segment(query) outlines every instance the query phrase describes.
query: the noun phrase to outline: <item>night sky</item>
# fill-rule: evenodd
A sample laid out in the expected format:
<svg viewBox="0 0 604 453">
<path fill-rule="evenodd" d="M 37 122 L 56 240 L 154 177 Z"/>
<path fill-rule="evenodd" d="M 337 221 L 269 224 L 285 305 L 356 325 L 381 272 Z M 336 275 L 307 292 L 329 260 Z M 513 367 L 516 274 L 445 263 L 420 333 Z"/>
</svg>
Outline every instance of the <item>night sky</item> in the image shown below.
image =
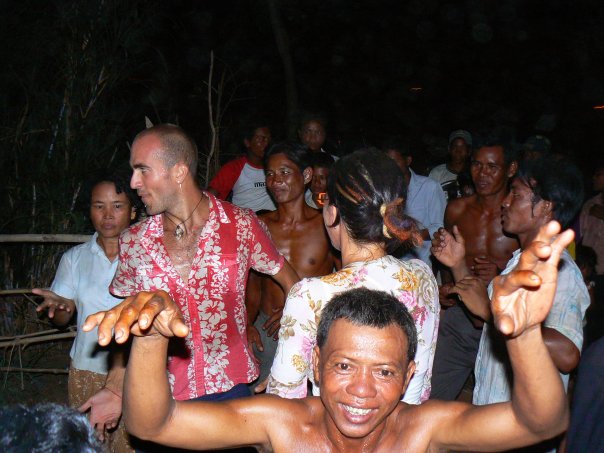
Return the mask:
<svg viewBox="0 0 604 453">
<path fill-rule="evenodd" d="M 602 154 L 604 110 L 593 109 L 604 102 L 604 2 L 596 0 L 576 1 L 467 0 L 462 2 L 431 0 L 354 2 L 342 0 L 275 1 L 290 46 L 300 111 L 323 112 L 329 119 L 328 135 L 331 151 L 342 154 L 360 144 L 378 143 L 383 136 L 398 134 L 409 140 L 423 164 L 437 163 L 444 156 L 448 132 L 460 127 L 475 132 L 496 126 L 506 129 L 518 143 L 533 133 L 540 132 L 551 138 L 554 150 L 575 156 L 583 168 L 588 168 L 589 159 Z M 123 30 L 120 70 L 124 73 L 107 96 L 124 101 L 129 110 L 116 125 L 126 138 L 143 127 L 142 117 L 147 114 L 153 122 L 176 121 L 193 134 L 203 149 L 208 143 L 206 88 L 210 50 L 214 50 L 218 74 L 226 69 L 233 98 L 223 118 L 222 140 L 225 157 L 237 151 L 243 129 L 260 117 L 270 122 L 277 140 L 286 136 L 285 75 L 269 13 L 269 0 L 136 2 L 123 0 L 120 7 L 107 13 L 107 2 L 2 2 L 5 73 L 4 115 L 7 129 L 13 128 L 24 101 L 17 77 L 35 70 L 52 76 L 62 69 L 53 64 L 63 54 L 72 26 L 88 13 L 89 21 L 96 19 L 94 11 L 103 16 L 106 27 L 133 12 Z M 59 77 L 54 86 L 60 97 L 63 88 Z"/>
</svg>

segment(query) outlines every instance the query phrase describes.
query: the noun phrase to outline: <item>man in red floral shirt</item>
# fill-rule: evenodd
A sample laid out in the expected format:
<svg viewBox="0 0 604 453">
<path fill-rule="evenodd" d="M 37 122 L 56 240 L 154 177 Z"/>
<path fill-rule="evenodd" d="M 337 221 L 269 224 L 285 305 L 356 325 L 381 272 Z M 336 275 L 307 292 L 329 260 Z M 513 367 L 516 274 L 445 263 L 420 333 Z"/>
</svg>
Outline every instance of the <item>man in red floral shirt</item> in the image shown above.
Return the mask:
<svg viewBox="0 0 604 453">
<path fill-rule="evenodd" d="M 116 296 L 126 297 L 145 291 L 164 290 L 176 301 L 191 331 L 184 341 L 173 342 L 168 362 L 168 373 L 175 399 L 225 399 L 249 395 L 246 384 L 258 377 L 258 367 L 247 345 L 246 333 L 245 286 L 250 268 L 271 275 L 283 288 L 286 294 L 299 277 L 278 251 L 252 212 L 221 201 L 200 189 L 196 181 L 197 149 L 191 138 L 180 127 L 167 124 L 152 127 L 138 134 L 132 145 L 130 163 L 133 170 L 131 185 L 138 192 L 150 217 L 126 230 L 120 239 L 120 264 L 109 290 Z"/>
</svg>

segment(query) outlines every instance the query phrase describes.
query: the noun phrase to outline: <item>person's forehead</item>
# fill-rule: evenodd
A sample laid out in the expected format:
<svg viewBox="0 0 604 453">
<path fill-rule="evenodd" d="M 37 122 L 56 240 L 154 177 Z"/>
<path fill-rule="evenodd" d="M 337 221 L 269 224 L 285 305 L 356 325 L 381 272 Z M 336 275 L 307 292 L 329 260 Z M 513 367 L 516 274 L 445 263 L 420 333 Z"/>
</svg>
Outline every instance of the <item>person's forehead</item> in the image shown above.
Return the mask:
<svg viewBox="0 0 604 453">
<path fill-rule="evenodd" d="M 323 131 L 324 129 L 323 125 L 318 121 L 316 120 L 310 120 L 303 124 L 303 130 L 316 130 Z"/>
<path fill-rule="evenodd" d="M 267 127 L 259 127 L 254 130 L 254 136 L 269 137 L 271 136 L 271 133 L 269 128 Z"/>
<path fill-rule="evenodd" d="M 158 136 L 154 134 L 149 134 L 151 135 L 146 135 L 136 140 L 133 144 L 131 150 L 131 158 L 135 156 L 138 157 L 155 157 L 157 153 L 162 152 L 163 146 L 161 140 Z"/>
<path fill-rule="evenodd" d="M 270 156 L 267 163 L 267 167 L 271 168 L 274 167 L 286 167 L 300 170 L 299 169 L 296 163 L 289 158 L 286 154 L 282 153 L 278 153 Z"/>
<path fill-rule="evenodd" d="M 467 145 L 466 141 L 462 138 L 461 137 L 457 137 L 451 142 L 450 147 L 451 148 L 462 147 L 466 147 Z"/>
<path fill-rule="evenodd" d="M 91 201 L 93 202 L 96 200 L 104 200 L 108 198 L 114 201 L 128 201 L 128 198 L 125 192 L 116 193 L 115 183 L 108 181 L 102 181 L 95 185 L 92 191 L 91 196 Z"/>
<path fill-rule="evenodd" d="M 384 363 L 393 361 L 406 363 L 407 339 L 401 327 L 396 324 L 390 324 L 381 328 L 356 324 L 346 319 L 338 319 L 331 324 L 324 349 L 332 355 L 334 354 L 373 363 Z"/>
<path fill-rule="evenodd" d="M 505 153 L 503 147 L 499 146 L 491 146 L 489 147 L 482 147 L 475 151 L 473 155 L 474 160 L 482 161 L 482 160 L 490 162 L 503 162 L 505 157 Z"/>
<path fill-rule="evenodd" d="M 523 191 L 530 192 L 534 192 L 532 190 L 525 180 L 519 177 L 515 177 L 511 182 L 511 186 L 513 190 L 519 192 Z"/>
</svg>

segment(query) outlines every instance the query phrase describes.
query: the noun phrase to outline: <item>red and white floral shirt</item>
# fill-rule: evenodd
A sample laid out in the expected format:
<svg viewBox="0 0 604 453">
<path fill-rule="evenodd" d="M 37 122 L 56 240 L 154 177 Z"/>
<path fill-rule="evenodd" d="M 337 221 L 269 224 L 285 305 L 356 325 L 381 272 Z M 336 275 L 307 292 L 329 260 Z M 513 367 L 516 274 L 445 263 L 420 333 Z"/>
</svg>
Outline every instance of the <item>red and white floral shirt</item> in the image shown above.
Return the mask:
<svg viewBox="0 0 604 453">
<path fill-rule="evenodd" d="M 247 344 L 246 331 L 245 287 L 250 268 L 274 276 L 282 268 L 284 261 L 265 230 L 252 212 L 218 200 L 210 194 L 206 193 L 209 198 L 209 217 L 200 235 L 197 252 L 193 260 L 188 280 L 184 282 L 171 262 L 163 243 L 163 223 L 161 215 L 152 216 L 126 230 L 120 237 L 120 252 L 118 269 L 110 288 L 112 294 L 122 297 L 134 295 L 141 291 L 165 290 L 179 306 L 191 331 L 184 340 L 174 339 L 169 347 L 168 372 L 174 398 L 178 400 L 186 400 L 209 394 L 228 391 L 236 384 L 252 382 L 258 375 L 258 367 Z"/>
</svg>

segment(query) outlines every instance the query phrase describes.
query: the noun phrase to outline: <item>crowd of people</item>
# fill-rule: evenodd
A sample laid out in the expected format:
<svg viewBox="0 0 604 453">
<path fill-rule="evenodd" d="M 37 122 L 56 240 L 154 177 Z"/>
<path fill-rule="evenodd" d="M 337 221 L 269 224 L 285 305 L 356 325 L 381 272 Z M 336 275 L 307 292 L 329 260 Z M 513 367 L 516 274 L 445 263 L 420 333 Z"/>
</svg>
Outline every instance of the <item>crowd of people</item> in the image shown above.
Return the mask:
<svg viewBox="0 0 604 453">
<path fill-rule="evenodd" d="M 38 306 L 58 325 L 66 325 L 76 311 L 78 333 L 72 349 L 69 382 L 69 404 L 89 413 L 89 421 L 111 451 L 167 451 L 166 446 L 199 450 L 251 446 L 279 451 L 501 451 L 533 444 L 534 451 L 589 451 L 604 434 L 602 424 L 576 422 L 587 412 L 604 414 L 603 398 L 584 379 L 600 382 L 604 273 L 604 165 L 596 166 L 592 186 L 597 195 L 584 203 L 583 175 L 569 158 L 558 156 L 546 136 L 532 136 L 518 149 L 493 133 L 476 136 L 465 130 L 452 131 L 448 140 L 448 160 L 423 176 L 412 168 L 417 151 L 395 137 L 338 157 L 325 150 L 326 122 L 319 116 L 308 116 L 299 124 L 299 141 L 272 143 L 270 126 L 254 124 L 244 136 L 245 155 L 225 164 L 204 189 L 197 181 L 197 145 L 182 128 L 165 123 L 140 131 L 131 145 L 129 186 L 117 177 L 105 176 L 91 185 L 90 216 L 96 232 L 90 242 L 66 251 L 50 289 L 33 291 L 45 300 Z M 565 391 L 578 366 L 571 418 Z M 137 203 L 134 189 L 144 206 L 146 217 L 134 225 Z M 472 404 L 460 395 L 465 387 L 473 391 Z"/>
</svg>

